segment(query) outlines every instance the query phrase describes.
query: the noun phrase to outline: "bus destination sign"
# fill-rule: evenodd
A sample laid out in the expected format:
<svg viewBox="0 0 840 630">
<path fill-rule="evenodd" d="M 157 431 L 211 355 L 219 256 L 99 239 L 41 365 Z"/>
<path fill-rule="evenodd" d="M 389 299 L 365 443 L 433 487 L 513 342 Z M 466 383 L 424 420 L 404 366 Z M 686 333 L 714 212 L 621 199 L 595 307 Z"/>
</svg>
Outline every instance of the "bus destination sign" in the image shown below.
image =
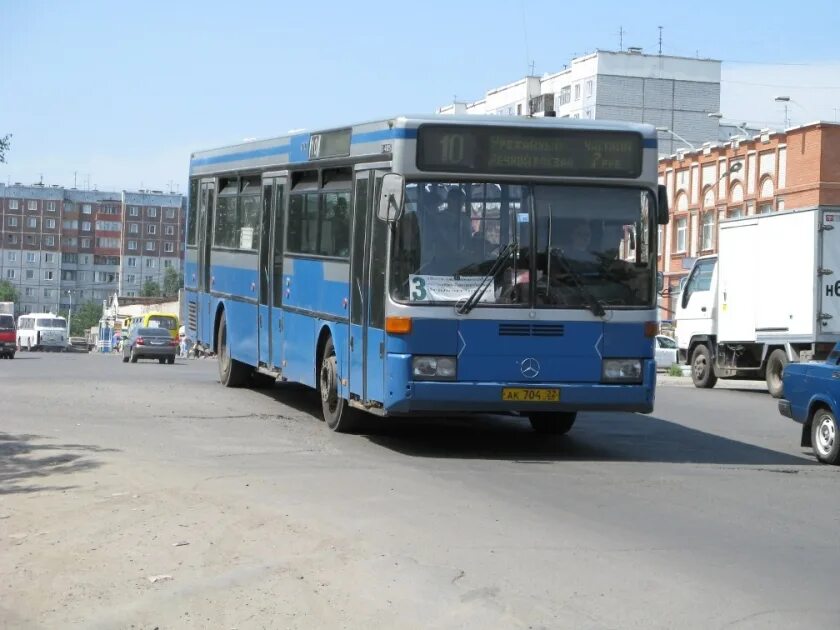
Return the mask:
<svg viewBox="0 0 840 630">
<path fill-rule="evenodd" d="M 420 170 L 443 172 L 469 172 L 494 174 L 590 177 L 635 178 L 641 174 L 642 156 L 642 139 L 640 134 L 633 132 L 547 128 L 543 129 L 491 126 L 484 127 L 460 125 L 422 125 L 418 128 L 417 143 L 417 165 Z"/>
</svg>

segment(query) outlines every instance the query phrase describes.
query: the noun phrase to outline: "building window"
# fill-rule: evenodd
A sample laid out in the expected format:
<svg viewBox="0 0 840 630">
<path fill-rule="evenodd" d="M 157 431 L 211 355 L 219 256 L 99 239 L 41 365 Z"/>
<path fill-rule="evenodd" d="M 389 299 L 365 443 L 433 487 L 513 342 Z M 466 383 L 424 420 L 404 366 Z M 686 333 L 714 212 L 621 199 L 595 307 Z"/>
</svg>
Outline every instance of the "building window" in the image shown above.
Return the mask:
<svg viewBox="0 0 840 630">
<path fill-rule="evenodd" d="M 45 298 L 51 298 L 53 293 L 53 290 L 51 289 L 47 289 L 45 288 L 43 292 L 44 299 Z"/>
<path fill-rule="evenodd" d="M 676 253 L 685 253 L 687 241 L 687 217 L 681 217 L 676 220 Z"/>
<path fill-rule="evenodd" d="M 76 264 L 78 261 L 78 255 L 73 253 L 62 253 L 62 263 Z"/>
<path fill-rule="evenodd" d="M 135 267 L 138 265 L 136 264 L 137 260 L 136 257 L 128 257 L 127 260 L 127 266 L 130 267 Z"/>
<path fill-rule="evenodd" d="M 155 235 L 156 233 L 156 225 L 152 224 L 151 224 L 147 226 L 147 231 L 149 235 Z"/>
<path fill-rule="evenodd" d="M 54 277 L 54 272 L 51 270 L 45 270 L 43 275 L 43 279 L 46 281 L 52 281 Z"/>
<path fill-rule="evenodd" d="M 46 219 L 46 228 L 49 229 L 55 229 L 56 225 L 56 223 L 55 219 Z"/>
<path fill-rule="evenodd" d="M 24 293 L 26 297 L 34 297 L 35 292 L 33 287 L 26 287 L 25 289 L 25 293 Z"/>
<path fill-rule="evenodd" d="M 777 198 L 777 211 L 782 213 L 785 209 L 785 202 L 783 198 Z"/>
<path fill-rule="evenodd" d="M 167 208 L 165 209 L 165 213 L 164 215 L 166 219 L 174 219 L 175 217 L 175 208 Z"/>
<path fill-rule="evenodd" d="M 35 244 L 35 236 L 31 235 L 25 235 L 25 244 L 28 245 L 34 246 Z"/>
<path fill-rule="evenodd" d="M 19 204 L 17 199 L 11 199 L 9 202 L 9 209 L 12 210 L 18 210 L 19 208 Z"/>
<path fill-rule="evenodd" d="M 37 201 L 33 200 L 29 200 L 27 204 L 27 209 L 30 211 L 37 211 Z"/>
<path fill-rule="evenodd" d="M 17 227 L 18 225 L 18 218 L 14 216 L 10 216 L 9 215 L 7 224 L 8 223 L 9 227 Z"/>
<path fill-rule="evenodd" d="M 738 206 L 730 209 L 727 214 L 727 219 L 737 219 L 743 216 L 743 206 Z"/>
<path fill-rule="evenodd" d="M 585 86 L 586 91 L 586 95 L 587 97 L 591 97 L 593 92 L 593 81 L 591 80 L 587 80 Z"/>
<path fill-rule="evenodd" d="M 174 236 L 175 233 L 174 226 L 170 225 L 166 225 L 168 226 L 165 226 L 165 235 L 168 236 Z"/>
<path fill-rule="evenodd" d="M 558 106 L 562 106 L 571 102 L 571 85 L 567 85 L 562 87 L 559 93 L 557 101 L 558 101 Z"/>
<path fill-rule="evenodd" d="M 37 225 L 38 225 L 36 217 L 31 217 L 27 219 L 27 223 L 26 223 L 28 228 L 37 229 Z"/>
<path fill-rule="evenodd" d="M 139 224 L 135 223 L 131 223 L 129 226 L 129 233 L 132 234 L 139 234 Z"/>
<path fill-rule="evenodd" d="M 48 235 L 44 237 L 45 239 L 45 245 L 49 247 L 51 247 L 55 245 L 55 237 L 52 235 Z"/>
<path fill-rule="evenodd" d="M 139 208 L 136 206 L 130 206 L 129 209 L 129 215 L 132 216 L 139 216 Z"/>
<path fill-rule="evenodd" d="M 26 259 L 27 257 L 27 263 L 33 263 L 33 265 L 36 261 L 36 253 L 34 252 L 27 252 Z"/>
<path fill-rule="evenodd" d="M 155 262 L 156 263 L 155 259 L 151 258 L 146 258 L 145 263 L 146 268 L 155 268 L 156 266 Z"/>
<path fill-rule="evenodd" d="M 16 270 L 14 269 L 7 269 L 6 272 L 6 278 L 12 280 L 16 279 Z"/>
<path fill-rule="evenodd" d="M 155 243 L 152 241 L 147 241 L 145 244 L 145 251 L 153 252 L 155 249 Z"/>
<path fill-rule="evenodd" d="M 762 204 L 760 205 L 759 205 L 757 214 L 762 215 L 768 214 L 772 213 L 773 209 L 773 205 L 771 204 Z"/>
<path fill-rule="evenodd" d="M 8 262 L 16 262 L 17 260 L 17 252 L 11 251 L 10 250 L 7 254 L 7 258 Z"/>
<path fill-rule="evenodd" d="M 167 259 L 165 260 L 164 261 L 164 268 L 172 268 L 173 266 L 172 261 Z"/>
<path fill-rule="evenodd" d="M 18 243 L 18 239 L 17 235 L 13 234 L 7 234 L 7 239 L 9 244 L 16 244 Z"/>
<path fill-rule="evenodd" d="M 90 261 L 90 259 L 89 255 L 83 255 L 79 258 L 81 258 L 81 264 L 86 265 L 88 265 Z"/>
<path fill-rule="evenodd" d="M 129 240 L 127 244 L 127 249 L 133 251 L 137 250 L 137 241 L 135 240 Z"/>
<path fill-rule="evenodd" d="M 702 223 L 701 248 L 704 252 L 713 249 L 714 224 L 714 211 L 710 211 L 703 214 Z"/>
<path fill-rule="evenodd" d="M 82 213 L 85 214 L 90 215 L 92 212 L 92 208 L 91 204 L 83 204 L 82 207 Z"/>
<path fill-rule="evenodd" d="M 109 238 L 104 237 L 96 239 L 96 247 L 100 248 L 115 249 L 120 248 L 120 239 L 116 238 Z"/>
<path fill-rule="evenodd" d="M 581 92 L 580 85 L 578 82 L 574 87 L 574 100 L 580 100 Z"/>
<path fill-rule="evenodd" d="M 25 270 L 25 279 L 30 280 L 34 279 L 34 270 L 32 269 L 29 269 Z"/>
<path fill-rule="evenodd" d="M 770 177 L 765 177 L 762 181 L 760 187 L 760 198 L 769 198 L 773 196 L 775 192 L 773 182 Z"/>
<path fill-rule="evenodd" d="M 80 238 L 81 247 L 84 248 L 90 248 L 91 243 L 91 239 L 89 238 L 82 238 L 81 240 Z"/>
<path fill-rule="evenodd" d="M 83 221 L 82 224 L 82 231 L 87 231 L 87 232 L 91 231 L 91 222 L 87 221 Z"/>
<path fill-rule="evenodd" d="M 135 283 L 136 281 L 136 275 L 134 274 L 126 274 L 125 278 L 127 283 Z"/>
<path fill-rule="evenodd" d="M 55 254 L 53 253 L 45 253 L 44 256 L 44 262 L 47 263 L 51 264 L 55 262 Z"/>
<path fill-rule="evenodd" d="M 157 216 L 157 208 L 153 207 L 148 207 L 147 210 L 147 217 L 152 218 L 156 218 Z"/>
<path fill-rule="evenodd" d="M 47 210 L 50 212 L 55 212 L 56 210 L 56 202 L 54 201 L 50 201 L 47 206 Z"/>
<path fill-rule="evenodd" d="M 78 221 L 76 220 L 67 220 L 63 221 L 63 228 L 65 229 L 76 230 L 78 229 Z"/>
<path fill-rule="evenodd" d="M 166 242 L 164 245 L 164 252 L 169 253 L 173 253 L 174 251 L 174 244 L 170 242 Z"/>
</svg>

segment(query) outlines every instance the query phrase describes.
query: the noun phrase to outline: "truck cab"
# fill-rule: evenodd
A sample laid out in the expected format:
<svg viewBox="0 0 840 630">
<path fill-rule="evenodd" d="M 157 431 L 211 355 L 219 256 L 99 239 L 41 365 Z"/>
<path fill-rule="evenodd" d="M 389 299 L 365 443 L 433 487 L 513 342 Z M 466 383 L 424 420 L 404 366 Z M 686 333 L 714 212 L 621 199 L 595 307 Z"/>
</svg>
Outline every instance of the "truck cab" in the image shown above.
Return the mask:
<svg viewBox="0 0 840 630">
<path fill-rule="evenodd" d="M 692 378 L 706 382 L 713 373 L 710 371 L 717 330 L 716 312 L 717 308 L 717 256 L 708 256 L 697 259 L 680 294 L 676 312 L 676 321 L 675 334 L 679 350 L 679 358 L 692 366 Z M 704 349 L 695 358 L 694 354 L 701 345 Z"/>
<path fill-rule="evenodd" d="M 14 359 L 16 350 L 16 329 L 14 316 L 10 314 L 0 313 L 0 358 Z"/>
</svg>

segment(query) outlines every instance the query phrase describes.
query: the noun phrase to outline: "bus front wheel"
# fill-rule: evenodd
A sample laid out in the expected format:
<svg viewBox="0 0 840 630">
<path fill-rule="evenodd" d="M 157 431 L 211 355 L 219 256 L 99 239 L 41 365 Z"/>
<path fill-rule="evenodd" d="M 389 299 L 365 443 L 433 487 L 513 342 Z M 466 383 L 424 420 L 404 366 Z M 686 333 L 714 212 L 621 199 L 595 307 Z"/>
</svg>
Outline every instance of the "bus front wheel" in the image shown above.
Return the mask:
<svg viewBox="0 0 840 630">
<path fill-rule="evenodd" d="M 223 311 L 220 321 L 218 335 L 218 362 L 220 382 L 226 387 L 239 387 L 245 384 L 250 376 L 251 370 L 244 364 L 232 358 L 228 341 L 228 336 L 226 324 L 226 316 Z"/>
<path fill-rule="evenodd" d="M 323 417 L 329 428 L 337 432 L 352 432 L 356 427 L 356 412 L 350 408 L 345 399 L 341 397 L 338 391 L 338 375 L 336 355 L 332 339 L 328 339 L 325 344 L 319 374 L 319 391 L 321 396 Z"/>
<path fill-rule="evenodd" d="M 556 435 L 563 435 L 569 432 L 574 424 L 576 419 L 576 412 L 539 412 L 529 414 L 529 419 L 532 429 L 536 432 L 541 434 Z"/>
</svg>

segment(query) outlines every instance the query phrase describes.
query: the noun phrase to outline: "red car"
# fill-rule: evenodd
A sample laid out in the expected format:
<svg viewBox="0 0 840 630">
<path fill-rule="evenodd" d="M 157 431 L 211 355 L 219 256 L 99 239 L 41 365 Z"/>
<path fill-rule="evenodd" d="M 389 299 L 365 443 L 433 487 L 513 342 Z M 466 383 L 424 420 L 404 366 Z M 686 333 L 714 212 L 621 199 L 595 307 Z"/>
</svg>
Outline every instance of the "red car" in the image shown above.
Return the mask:
<svg viewBox="0 0 840 630">
<path fill-rule="evenodd" d="M 8 314 L 0 314 L 0 357 L 13 359 L 16 351 L 16 329 L 14 317 Z"/>
</svg>

